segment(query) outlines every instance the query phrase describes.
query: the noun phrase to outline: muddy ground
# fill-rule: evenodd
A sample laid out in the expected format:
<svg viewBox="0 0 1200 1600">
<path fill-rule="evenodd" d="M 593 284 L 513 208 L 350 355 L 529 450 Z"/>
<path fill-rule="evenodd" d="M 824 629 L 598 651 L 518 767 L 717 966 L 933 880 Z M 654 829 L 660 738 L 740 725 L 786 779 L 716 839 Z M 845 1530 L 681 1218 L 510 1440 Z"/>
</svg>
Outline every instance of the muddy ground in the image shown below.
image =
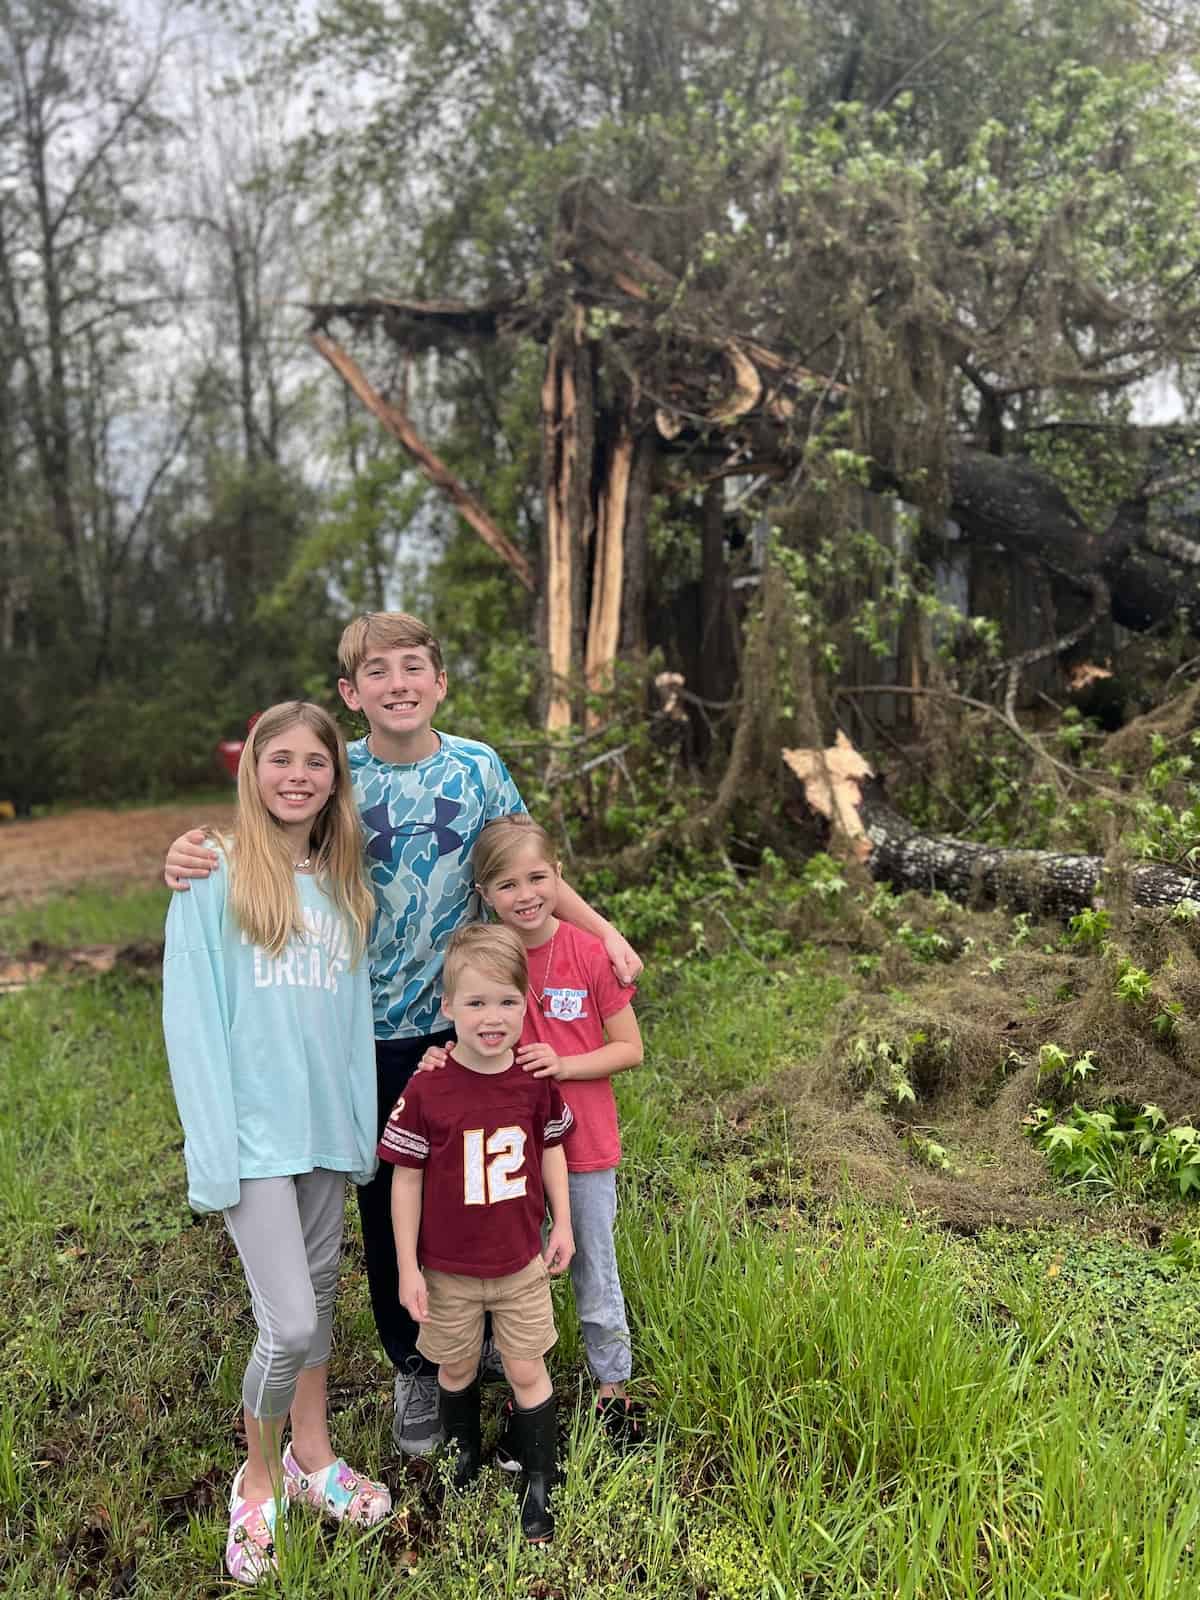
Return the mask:
<svg viewBox="0 0 1200 1600">
<path fill-rule="evenodd" d="M 145 887 L 161 880 L 162 861 L 170 841 L 200 820 L 225 827 L 233 820 L 232 800 L 227 806 L 205 805 L 199 815 L 196 802 L 134 810 L 81 810 L 31 821 L 0 824 L 0 916 L 16 907 L 65 892 L 83 883 L 111 884 L 115 888 Z"/>
</svg>

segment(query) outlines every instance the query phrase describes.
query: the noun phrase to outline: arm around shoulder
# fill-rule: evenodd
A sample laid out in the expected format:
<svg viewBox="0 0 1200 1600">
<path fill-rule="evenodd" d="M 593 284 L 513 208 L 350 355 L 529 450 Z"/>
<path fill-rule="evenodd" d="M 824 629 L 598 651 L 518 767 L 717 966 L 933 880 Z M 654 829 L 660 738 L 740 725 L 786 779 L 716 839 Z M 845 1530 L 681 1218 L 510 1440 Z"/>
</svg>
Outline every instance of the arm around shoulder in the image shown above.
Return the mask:
<svg viewBox="0 0 1200 1600">
<path fill-rule="evenodd" d="M 562 880 L 559 886 L 557 913 L 563 919 L 600 940 L 610 961 L 618 981 L 627 986 L 633 984 L 645 966 L 638 954 L 618 930 L 590 906 L 566 881 Z"/>
<path fill-rule="evenodd" d="M 560 1083 L 608 1078 L 639 1065 L 643 1059 L 643 1046 L 636 1016 L 630 1003 L 604 1021 L 605 1043 L 594 1050 L 572 1056 L 557 1057 L 548 1045 L 537 1043 L 520 1047 L 518 1058 L 523 1068 L 537 1077 L 553 1077 Z"/>
<path fill-rule="evenodd" d="M 203 828 L 194 828 L 177 837 L 169 847 L 164 865 L 164 880 L 168 888 L 178 891 L 186 891 L 190 888 L 189 879 L 205 879 L 220 866 L 220 856 L 208 842 L 208 836 Z"/>
</svg>

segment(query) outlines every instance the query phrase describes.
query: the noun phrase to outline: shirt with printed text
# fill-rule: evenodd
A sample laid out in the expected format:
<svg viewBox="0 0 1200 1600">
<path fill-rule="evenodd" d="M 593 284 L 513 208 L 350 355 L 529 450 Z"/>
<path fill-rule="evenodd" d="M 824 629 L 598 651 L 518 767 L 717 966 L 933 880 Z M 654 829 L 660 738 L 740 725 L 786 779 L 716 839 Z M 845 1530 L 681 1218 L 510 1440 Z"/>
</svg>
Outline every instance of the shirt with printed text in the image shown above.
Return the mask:
<svg viewBox="0 0 1200 1600">
<path fill-rule="evenodd" d="M 503 1277 L 521 1270 L 540 1253 L 545 1201 L 542 1171 L 543 1151 L 561 1143 L 572 1125 L 572 1115 L 553 1080 L 537 1080 L 514 1064 L 501 1074 L 471 1072 L 450 1054 L 443 1069 L 416 1074 L 392 1110 L 377 1151 L 382 1161 L 423 1171 L 418 1257 L 421 1267 L 480 1278 Z"/>
<path fill-rule="evenodd" d="M 604 1022 L 633 1002 L 637 989 L 619 984 L 600 939 L 561 920 L 553 939 L 528 951 L 529 997 L 521 1043 L 548 1042 L 560 1057 L 587 1054 L 604 1045 Z M 575 1121 L 564 1147 L 570 1171 L 595 1171 L 618 1165 L 621 1151 L 616 1102 L 611 1077 L 568 1081 L 563 1088 Z"/>
</svg>

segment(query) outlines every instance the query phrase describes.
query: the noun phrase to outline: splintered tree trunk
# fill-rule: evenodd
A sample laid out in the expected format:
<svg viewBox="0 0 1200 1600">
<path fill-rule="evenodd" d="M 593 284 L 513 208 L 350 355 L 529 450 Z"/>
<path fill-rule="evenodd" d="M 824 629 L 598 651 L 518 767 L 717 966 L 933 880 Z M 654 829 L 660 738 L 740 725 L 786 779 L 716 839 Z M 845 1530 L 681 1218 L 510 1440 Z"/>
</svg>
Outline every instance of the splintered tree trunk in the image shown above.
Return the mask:
<svg viewBox="0 0 1200 1600">
<path fill-rule="evenodd" d="M 543 538 L 542 628 L 551 682 L 545 721 L 551 731 L 583 720 L 584 691 L 600 693 L 612 688 L 615 662 L 623 651 L 639 654 L 644 650 L 645 542 L 657 452 L 653 436 L 635 426 L 632 399 L 619 389 L 614 403 L 598 409 L 595 346 L 585 335 L 584 310 L 577 307 L 570 325 L 560 325 L 550 343 L 542 394 L 545 512 Z"/>
<path fill-rule="evenodd" d="M 578 685 L 582 660 L 584 570 L 592 530 L 591 483 L 594 451 L 593 368 L 590 349 L 581 337 L 583 312 L 578 308 L 572 329 L 558 328 L 550 343 L 542 391 L 543 459 L 545 512 L 543 535 L 543 632 L 551 683 L 545 723 L 551 731 L 568 726 L 573 719 L 573 686 Z"/>
<path fill-rule="evenodd" d="M 585 673 L 588 692 L 602 692 L 612 687 L 613 669 L 620 640 L 621 607 L 624 573 L 626 523 L 635 444 L 627 418 L 622 418 L 610 451 L 598 498 L 592 571 L 591 600 L 586 640 Z"/>
</svg>

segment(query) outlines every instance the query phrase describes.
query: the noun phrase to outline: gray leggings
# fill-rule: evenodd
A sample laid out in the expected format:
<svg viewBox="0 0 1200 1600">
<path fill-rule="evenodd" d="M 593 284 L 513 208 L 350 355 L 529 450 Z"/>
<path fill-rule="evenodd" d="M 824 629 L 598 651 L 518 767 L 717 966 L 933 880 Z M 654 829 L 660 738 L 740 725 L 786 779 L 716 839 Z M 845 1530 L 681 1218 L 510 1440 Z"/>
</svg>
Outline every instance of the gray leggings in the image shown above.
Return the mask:
<svg viewBox="0 0 1200 1600">
<path fill-rule="evenodd" d="M 615 1250 L 614 1231 L 617 1203 L 615 1168 L 569 1173 L 569 1193 L 576 1253 L 569 1268 L 590 1371 L 597 1383 L 622 1382 L 631 1376 L 630 1339 Z"/>
<path fill-rule="evenodd" d="M 242 1392 L 245 1409 L 257 1418 L 275 1421 L 290 1411 L 300 1370 L 324 1364 L 329 1358 L 345 1206 L 345 1174 L 319 1169 L 295 1176 L 241 1180 L 239 1204 L 225 1210 L 223 1218 L 243 1264 L 259 1334 L 244 1375 Z"/>
</svg>

